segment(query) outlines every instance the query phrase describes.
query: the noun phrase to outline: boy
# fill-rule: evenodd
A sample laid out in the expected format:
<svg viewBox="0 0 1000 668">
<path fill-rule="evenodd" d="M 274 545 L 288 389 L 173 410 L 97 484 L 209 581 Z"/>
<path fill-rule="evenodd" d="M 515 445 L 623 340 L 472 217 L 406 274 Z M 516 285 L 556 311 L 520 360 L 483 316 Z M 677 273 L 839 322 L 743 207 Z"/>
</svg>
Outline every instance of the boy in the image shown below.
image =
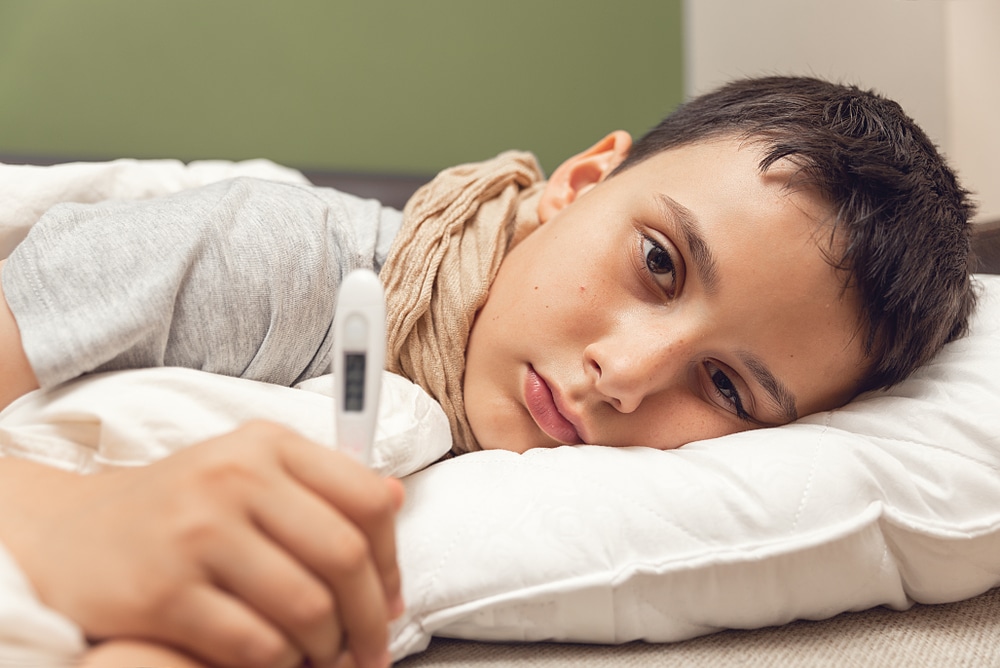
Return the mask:
<svg viewBox="0 0 1000 668">
<path fill-rule="evenodd" d="M 149 204 L 115 204 L 51 214 L 65 225 L 91 225 L 81 234 L 43 220 L 12 256 L 2 273 L 7 308 L 0 309 L 0 330 L 8 383 L 0 403 L 89 371 L 155 364 L 177 364 L 289 384 L 327 370 L 330 302 L 339 274 L 362 262 L 379 268 L 389 298 L 390 368 L 412 378 L 441 402 L 452 421 L 456 452 L 485 448 L 522 449 L 579 443 L 665 448 L 754 427 L 784 424 L 800 416 L 841 405 L 863 391 L 895 384 L 963 331 L 974 302 L 967 269 L 969 205 L 965 194 L 924 134 L 894 104 L 872 94 L 811 79 L 770 78 L 737 82 L 682 106 L 633 147 L 627 133 L 616 132 L 562 164 L 544 185 L 531 160 L 508 154 L 486 164 L 451 169 L 410 201 L 400 233 L 391 213 L 301 189 L 242 181 Z M 346 591 L 342 568 L 325 578 L 330 603 L 302 619 L 253 587 L 235 586 L 236 610 L 252 609 L 265 618 L 274 645 L 259 653 L 276 665 L 301 653 L 321 664 L 339 652 L 341 623 L 359 665 L 379 665 L 377 627 L 398 603 L 384 602 L 369 611 L 365 623 L 334 609 L 376 599 L 377 586 Z M 127 256 L 107 264 L 100 226 L 111 222 L 113 237 L 144 220 L 148 239 L 129 270 L 142 297 L 94 299 L 92 286 L 66 296 L 59 291 L 84 284 L 79 254 L 97 259 L 98 287 Z M 174 643 L 221 665 L 236 660 L 157 627 L 154 612 L 140 631 L 93 623 L 95 637 L 139 635 Z M 354 513 L 345 513 L 378 555 L 390 554 L 384 535 L 393 502 L 383 501 L 375 531 Z M 161 272 L 142 271 L 151 254 L 171 257 L 170 238 L 190 245 Z M 378 556 L 385 599 L 393 600 L 391 557 Z M 341 220 L 349 208 L 371 219 L 367 234 Z M 267 225 L 276 216 L 305 227 L 275 233 Z M 165 218 L 186 230 L 164 237 L 154 225 Z M 309 549 L 288 538 L 294 559 L 310 564 Z M 324 490 L 325 501 L 338 509 L 347 500 L 335 490 Z M 79 299 L 88 301 L 71 322 L 61 315 Z M 294 237 L 296 250 L 270 248 L 285 237 Z M 80 319 L 90 321 L 82 340 L 73 328 Z M 393 249 L 386 258 L 379 251 L 393 235 Z M 39 551 L 22 548 L 22 564 Z M 55 275 L 59 288 L 44 286 Z"/>
</svg>

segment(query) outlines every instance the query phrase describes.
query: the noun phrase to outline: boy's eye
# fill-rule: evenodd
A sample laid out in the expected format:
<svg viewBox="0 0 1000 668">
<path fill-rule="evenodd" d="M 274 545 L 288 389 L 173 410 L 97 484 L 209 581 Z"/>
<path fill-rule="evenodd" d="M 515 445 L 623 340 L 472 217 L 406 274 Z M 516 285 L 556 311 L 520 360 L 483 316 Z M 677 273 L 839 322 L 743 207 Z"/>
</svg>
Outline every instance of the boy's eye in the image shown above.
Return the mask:
<svg viewBox="0 0 1000 668">
<path fill-rule="evenodd" d="M 723 370 L 711 362 L 705 362 L 705 367 L 716 393 L 740 419 L 747 421 L 752 419 L 749 413 L 745 410 L 742 398 L 736 386 Z"/>
<path fill-rule="evenodd" d="M 659 243 L 647 236 L 643 236 L 642 251 L 645 265 L 653 279 L 668 296 L 672 297 L 676 290 L 677 274 L 675 264 L 669 253 Z"/>
</svg>

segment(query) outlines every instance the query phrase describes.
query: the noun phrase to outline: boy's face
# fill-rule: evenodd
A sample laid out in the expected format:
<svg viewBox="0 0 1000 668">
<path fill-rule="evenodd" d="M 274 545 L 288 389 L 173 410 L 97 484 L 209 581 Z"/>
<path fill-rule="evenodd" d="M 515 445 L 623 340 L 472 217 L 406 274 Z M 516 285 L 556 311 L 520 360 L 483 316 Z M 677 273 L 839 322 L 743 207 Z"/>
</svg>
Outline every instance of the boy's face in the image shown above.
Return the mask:
<svg viewBox="0 0 1000 668">
<path fill-rule="evenodd" d="M 829 213 L 812 195 L 786 188 L 791 167 L 778 165 L 761 175 L 757 148 L 732 140 L 721 140 L 666 150 L 605 181 L 609 163 L 597 164 L 601 144 L 576 157 L 578 170 L 569 161 L 553 175 L 540 207 L 544 224 L 508 253 L 473 327 L 468 345 L 464 392 L 466 412 L 481 447 L 514 450 L 580 443 L 669 449 L 697 440 L 763 426 L 784 424 L 800 416 L 841 405 L 853 396 L 865 370 L 858 328 L 858 306 L 854 293 L 842 290 L 842 278 L 824 259 L 828 238 L 818 223 Z"/>
</svg>

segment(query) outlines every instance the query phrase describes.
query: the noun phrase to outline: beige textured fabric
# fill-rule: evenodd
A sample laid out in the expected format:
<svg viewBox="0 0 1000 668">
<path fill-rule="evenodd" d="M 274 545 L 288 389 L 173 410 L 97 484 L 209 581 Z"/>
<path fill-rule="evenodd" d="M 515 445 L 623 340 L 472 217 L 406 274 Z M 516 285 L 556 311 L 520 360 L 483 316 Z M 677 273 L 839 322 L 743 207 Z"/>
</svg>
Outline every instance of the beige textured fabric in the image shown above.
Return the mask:
<svg viewBox="0 0 1000 668">
<path fill-rule="evenodd" d="M 659 645 L 636 643 L 617 646 L 538 643 L 514 644 L 494 644 L 434 638 L 428 650 L 396 663 L 397 668 L 494 668 L 509 666 L 596 668 L 774 668 L 778 667 L 859 668 L 937 667 L 960 668 L 1000 668 L 1000 588 L 967 601 L 941 605 L 918 605 L 904 613 L 881 608 L 855 613 L 846 613 L 821 622 L 797 621 L 784 626 L 750 631 L 730 630 L 680 643 Z"/>
<path fill-rule="evenodd" d="M 466 343 L 475 315 L 485 302 L 489 287 L 508 248 L 538 226 L 537 203 L 543 186 L 541 169 L 532 153 L 509 151 L 485 162 L 460 165 L 446 170 L 414 194 L 404 209 L 404 221 L 380 274 L 386 290 L 387 314 L 387 368 L 417 383 L 442 405 L 450 421 L 455 453 L 479 449 L 466 418 L 462 393 Z"/>
</svg>

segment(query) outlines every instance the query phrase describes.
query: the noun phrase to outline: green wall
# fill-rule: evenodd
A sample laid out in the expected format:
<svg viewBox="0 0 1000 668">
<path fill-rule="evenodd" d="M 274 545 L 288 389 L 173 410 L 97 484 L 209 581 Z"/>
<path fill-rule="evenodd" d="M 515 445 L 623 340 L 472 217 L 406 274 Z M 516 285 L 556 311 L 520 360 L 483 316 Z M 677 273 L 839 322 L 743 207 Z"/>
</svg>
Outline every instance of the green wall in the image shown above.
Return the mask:
<svg viewBox="0 0 1000 668">
<path fill-rule="evenodd" d="M 0 154 L 99 159 L 120 157 L 227 158 L 265 157 L 300 168 L 428 174 L 451 164 L 482 159 L 509 148 L 535 150 L 547 170 L 615 128 L 642 133 L 679 102 L 682 95 L 681 0 L 343 0 L 275 0 L 0 0 Z"/>
</svg>

